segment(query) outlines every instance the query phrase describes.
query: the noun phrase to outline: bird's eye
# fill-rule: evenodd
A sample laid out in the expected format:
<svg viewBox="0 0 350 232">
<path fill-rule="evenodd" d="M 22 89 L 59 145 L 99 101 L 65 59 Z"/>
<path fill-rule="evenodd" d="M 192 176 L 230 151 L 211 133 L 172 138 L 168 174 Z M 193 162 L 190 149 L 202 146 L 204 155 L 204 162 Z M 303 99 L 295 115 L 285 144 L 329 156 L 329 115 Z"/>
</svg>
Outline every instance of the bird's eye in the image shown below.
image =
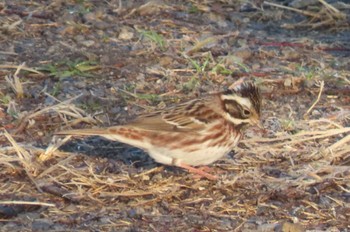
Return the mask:
<svg viewBox="0 0 350 232">
<path fill-rule="evenodd" d="M 243 109 L 243 113 L 242 111 L 244 117 L 249 117 L 251 113 L 248 109 Z"/>
</svg>

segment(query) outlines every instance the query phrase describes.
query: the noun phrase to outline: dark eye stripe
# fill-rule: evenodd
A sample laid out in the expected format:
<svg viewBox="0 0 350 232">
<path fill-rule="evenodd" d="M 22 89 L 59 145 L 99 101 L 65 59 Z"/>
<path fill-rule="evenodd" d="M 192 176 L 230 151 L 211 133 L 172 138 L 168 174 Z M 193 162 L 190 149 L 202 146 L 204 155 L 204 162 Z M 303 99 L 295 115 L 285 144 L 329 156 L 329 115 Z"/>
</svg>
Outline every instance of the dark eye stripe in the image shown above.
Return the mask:
<svg viewBox="0 0 350 232">
<path fill-rule="evenodd" d="M 223 101 L 224 103 L 225 108 L 228 112 L 229 108 L 228 110 L 227 105 L 231 105 L 232 107 L 237 109 L 237 111 L 242 111 L 243 109 L 241 105 L 235 100 L 229 99 L 227 99 Z M 229 113 L 231 114 L 230 111 Z"/>
<path fill-rule="evenodd" d="M 245 114 L 243 107 L 243 106 L 239 104 L 236 100 L 228 99 L 227 99 L 222 102 L 224 102 L 224 106 L 227 113 L 228 112 L 233 118 L 244 119 L 249 118 L 250 114 L 250 110 L 245 110 L 247 111 L 249 112 L 248 114 Z"/>
<path fill-rule="evenodd" d="M 224 110 L 228 113 L 229 113 L 231 117 L 236 118 L 241 118 L 240 112 L 241 110 L 241 105 L 235 100 L 229 99 L 225 99 L 224 101 L 223 99 L 224 106 Z"/>
</svg>

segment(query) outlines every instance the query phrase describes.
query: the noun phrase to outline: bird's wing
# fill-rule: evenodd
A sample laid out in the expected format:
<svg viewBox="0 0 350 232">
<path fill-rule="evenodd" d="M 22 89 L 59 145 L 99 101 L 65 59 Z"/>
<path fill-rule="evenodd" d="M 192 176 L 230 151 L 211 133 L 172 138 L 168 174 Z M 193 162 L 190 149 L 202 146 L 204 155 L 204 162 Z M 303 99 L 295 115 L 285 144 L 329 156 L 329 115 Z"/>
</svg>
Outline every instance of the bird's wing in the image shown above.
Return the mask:
<svg viewBox="0 0 350 232">
<path fill-rule="evenodd" d="M 199 99 L 188 102 L 184 104 L 173 107 L 166 110 L 160 111 L 147 115 L 142 116 L 130 123 L 124 126 L 137 128 L 147 130 L 167 131 L 188 132 L 196 132 L 204 129 L 207 124 L 211 122 L 217 115 L 206 103 L 204 100 Z"/>
</svg>

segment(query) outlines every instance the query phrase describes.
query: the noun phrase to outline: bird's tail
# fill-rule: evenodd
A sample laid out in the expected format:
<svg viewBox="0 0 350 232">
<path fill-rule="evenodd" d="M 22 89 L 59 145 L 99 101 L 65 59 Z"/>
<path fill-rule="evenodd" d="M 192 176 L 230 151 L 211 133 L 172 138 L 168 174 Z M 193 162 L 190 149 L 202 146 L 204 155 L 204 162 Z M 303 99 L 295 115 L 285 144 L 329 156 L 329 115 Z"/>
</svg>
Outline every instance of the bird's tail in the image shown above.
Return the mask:
<svg viewBox="0 0 350 232">
<path fill-rule="evenodd" d="M 55 135 L 103 135 L 109 132 L 108 131 L 108 130 L 101 128 L 93 128 L 89 129 L 84 129 L 68 130 L 64 130 L 57 132 L 55 132 Z"/>
</svg>

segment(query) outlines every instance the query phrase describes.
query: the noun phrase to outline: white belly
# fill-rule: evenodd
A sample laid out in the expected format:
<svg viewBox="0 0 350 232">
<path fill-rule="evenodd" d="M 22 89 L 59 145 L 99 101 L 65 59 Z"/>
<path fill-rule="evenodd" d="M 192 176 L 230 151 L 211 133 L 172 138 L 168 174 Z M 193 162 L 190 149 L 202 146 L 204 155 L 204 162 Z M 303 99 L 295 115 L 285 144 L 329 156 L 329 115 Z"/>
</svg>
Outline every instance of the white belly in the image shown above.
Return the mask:
<svg viewBox="0 0 350 232">
<path fill-rule="evenodd" d="M 234 132 L 230 126 L 231 125 L 226 124 L 226 128 L 220 132 L 221 131 L 208 130 L 202 131 L 197 134 L 180 134 L 174 133 L 174 139 L 163 143 L 157 143 L 151 139 L 145 139 L 141 141 L 130 138 L 116 133 L 112 135 L 103 135 L 106 139 L 116 140 L 145 150 L 156 162 L 168 165 L 175 165 L 179 162 L 189 165 L 195 166 L 202 165 L 207 165 L 212 163 L 229 153 L 238 142 L 241 136 L 239 132 Z M 196 140 L 208 136 L 214 133 L 219 133 L 220 136 L 212 138 L 207 141 L 196 142 Z M 166 132 L 164 136 L 165 138 L 168 134 Z M 211 128 L 215 128 L 215 123 Z M 186 144 L 183 146 L 180 144 Z"/>
<path fill-rule="evenodd" d="M 157 162 L 170 165 L 174 165 L 174 159 L 180 162 L 185 164 L 194 166 L 203 165 L 207 165 L 212 163 L 223 157 L 225 155 L 229 153 L 238 142 L 241 136 L 232 136 L 226 146 L 207 146 L 211 141 L 201 144 L 200 146 L 194 145 L 193 151 L 188 151 L 191 150 L 191 147 L 187 147 L 187 150 L 181 149 L 169 149 L 166 147 L 153 147 L 147 151 L 152 158 Z"/>
</svg>

